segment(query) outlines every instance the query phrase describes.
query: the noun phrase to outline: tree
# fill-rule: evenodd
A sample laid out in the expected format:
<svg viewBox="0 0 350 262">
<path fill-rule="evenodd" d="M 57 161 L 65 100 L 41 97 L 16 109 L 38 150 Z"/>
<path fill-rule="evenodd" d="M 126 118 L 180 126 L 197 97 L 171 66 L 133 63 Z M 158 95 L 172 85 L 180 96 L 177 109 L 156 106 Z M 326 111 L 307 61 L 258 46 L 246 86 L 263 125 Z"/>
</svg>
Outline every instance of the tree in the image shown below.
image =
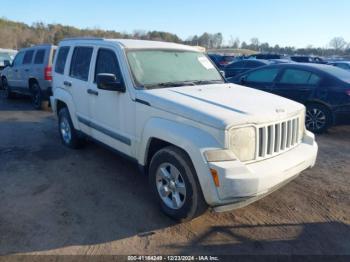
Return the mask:
<svg viewBox="0 0 350 262">
<path fill-rule="evenodd" d="M 255 38 L 251 38 L 250 42 L 251 40 L 251 43 L 252 49 L 258 51 L 259 49 L 259 47 L 260 43 L 258 38 L 254 37 Z"/>
<path fill-rule="evenodd" d="M 336 50 L 336 51 L 340 51 L 344 49 L 347 44 L 347 42 L 345 41 L 343 37 L 334 37 L 330 42 L 330 46 Z"/>
</svg>

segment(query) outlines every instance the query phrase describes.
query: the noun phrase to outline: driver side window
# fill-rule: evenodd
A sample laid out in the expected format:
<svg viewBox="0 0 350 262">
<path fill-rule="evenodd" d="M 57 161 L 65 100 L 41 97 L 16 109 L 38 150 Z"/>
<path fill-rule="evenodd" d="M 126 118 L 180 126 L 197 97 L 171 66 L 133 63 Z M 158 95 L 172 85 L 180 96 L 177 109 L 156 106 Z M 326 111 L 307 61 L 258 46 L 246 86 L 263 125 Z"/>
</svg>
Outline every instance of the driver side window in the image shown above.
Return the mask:
<svg viewBox="0 0 350 262">
<path fill-rule="evenodd" d="M 121 79 L 120 71 L 118 61 L 115 52 L 111 50 L 107 49 L 99 49 L 96 61 L 95 74 L 94 78 L 94 82 L 96 82 L 97 76 L 98 74 L 103 73 L 113 74 L 116 75 L 117 79 Z"/>
<path fill-rule="evenodd" d="M 24 56 L 24 52 L 19 52 L 16 56 L 13 62 L 13 66 L 18 66 L 22 65 L 23 60 Z"/>
</svg>

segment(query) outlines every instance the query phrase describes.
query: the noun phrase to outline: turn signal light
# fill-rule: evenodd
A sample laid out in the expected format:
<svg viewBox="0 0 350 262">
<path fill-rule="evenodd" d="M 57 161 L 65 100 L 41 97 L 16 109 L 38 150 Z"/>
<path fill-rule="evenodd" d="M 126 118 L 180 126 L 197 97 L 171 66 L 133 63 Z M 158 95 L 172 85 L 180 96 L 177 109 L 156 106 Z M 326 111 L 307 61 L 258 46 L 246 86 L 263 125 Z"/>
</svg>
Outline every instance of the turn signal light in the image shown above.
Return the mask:
<svg viewBox="0 0 350 262">
<path fill-rule="evenodd" d="M 220 187 L 220 185 L 218 173 L 216 170 L 211 168 L 210 170 L 214 183 L 216 187 Z"/>
</svg>

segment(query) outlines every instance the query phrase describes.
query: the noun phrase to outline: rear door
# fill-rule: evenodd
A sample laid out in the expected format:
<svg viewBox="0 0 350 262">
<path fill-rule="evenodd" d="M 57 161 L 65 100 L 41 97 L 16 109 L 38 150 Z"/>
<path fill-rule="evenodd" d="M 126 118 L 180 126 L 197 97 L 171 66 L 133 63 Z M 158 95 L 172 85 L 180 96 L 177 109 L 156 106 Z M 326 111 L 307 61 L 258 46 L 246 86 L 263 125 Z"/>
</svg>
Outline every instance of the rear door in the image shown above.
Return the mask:
<svg viewBox="0 0 350 262">
<path fill-rule="evenodd" d="M 31 49 L 25 52 L 23 60 L 23 63 L 21 67 L 19 67 L 18 72 L 19 81 L 18 83 L 20 88 L 25 92 L 29 92 L 28 86 L 28 82 L 29 76 L 33 73 L 32 70 L 32 64 L 34 55 L 34 51 L 35 50 Z"/>
<path fill-rule="evenodd" d="M 317 87 L 323 78 L 315 73 L 306 70 L 298 69 L 294 69 L 290 68 L 284 70 L 276 83 L 275 87 L 273 91 L 275 94 L 297 101 L 302 103 L 306 101 L 310 97 L 311 97 L 316 87 Z"/>
<path fill-rule="evenodd" d="M 68 74 L 63 83 L 64 88 L 70 93 L 74 101 L 75 109 L 76 116 L 79 122 L 79 126 L 82 131 L 88 135 L 92 134 L 91 133 L 90 123 L 89 98 L 89 89 L 91 89 L 92 81 L 92 77 L 90 73 L 92 70 L 92 65 L 91 61 L 94 50 L 94 45 L 89 45 L 82 44 L 74 47 L 71 53 L 70 65 Z"/>
<path fill-rule="evenodd" d="M 280 69 L 275 67 L 270 67 L 272 68 L 266 68 L 258 69 L 247 74 L 244 78 L 243 83 L 244 85 L 264 91 L 268 92 L 272 92 L 275 85 L 275 81 L 280 72 Z"/>
</svg>

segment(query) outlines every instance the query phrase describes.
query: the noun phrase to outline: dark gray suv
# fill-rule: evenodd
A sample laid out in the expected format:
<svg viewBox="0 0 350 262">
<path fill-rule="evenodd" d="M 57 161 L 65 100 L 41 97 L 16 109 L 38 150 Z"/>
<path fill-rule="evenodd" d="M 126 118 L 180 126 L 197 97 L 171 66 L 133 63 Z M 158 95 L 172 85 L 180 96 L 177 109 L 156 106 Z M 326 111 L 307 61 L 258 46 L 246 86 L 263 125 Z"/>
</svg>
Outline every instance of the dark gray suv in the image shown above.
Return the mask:
<svg viewBox="0 0 350 262">
<path fill-rule="evenodd" d="M 56 46 L 45 44 L 23 49 L 18 52 L 12 63 L 3 70 L 1 77 L 2 85 L 5 91 L 5 97 L 10 99 L 17 93 L 32 96 L 33 104 L 36 109 L 41 109 L 42 103 L 43 101 L 48 100 L 51 94 L 52 70 L 52 63 L 56 50 Z"/>
</svg>

